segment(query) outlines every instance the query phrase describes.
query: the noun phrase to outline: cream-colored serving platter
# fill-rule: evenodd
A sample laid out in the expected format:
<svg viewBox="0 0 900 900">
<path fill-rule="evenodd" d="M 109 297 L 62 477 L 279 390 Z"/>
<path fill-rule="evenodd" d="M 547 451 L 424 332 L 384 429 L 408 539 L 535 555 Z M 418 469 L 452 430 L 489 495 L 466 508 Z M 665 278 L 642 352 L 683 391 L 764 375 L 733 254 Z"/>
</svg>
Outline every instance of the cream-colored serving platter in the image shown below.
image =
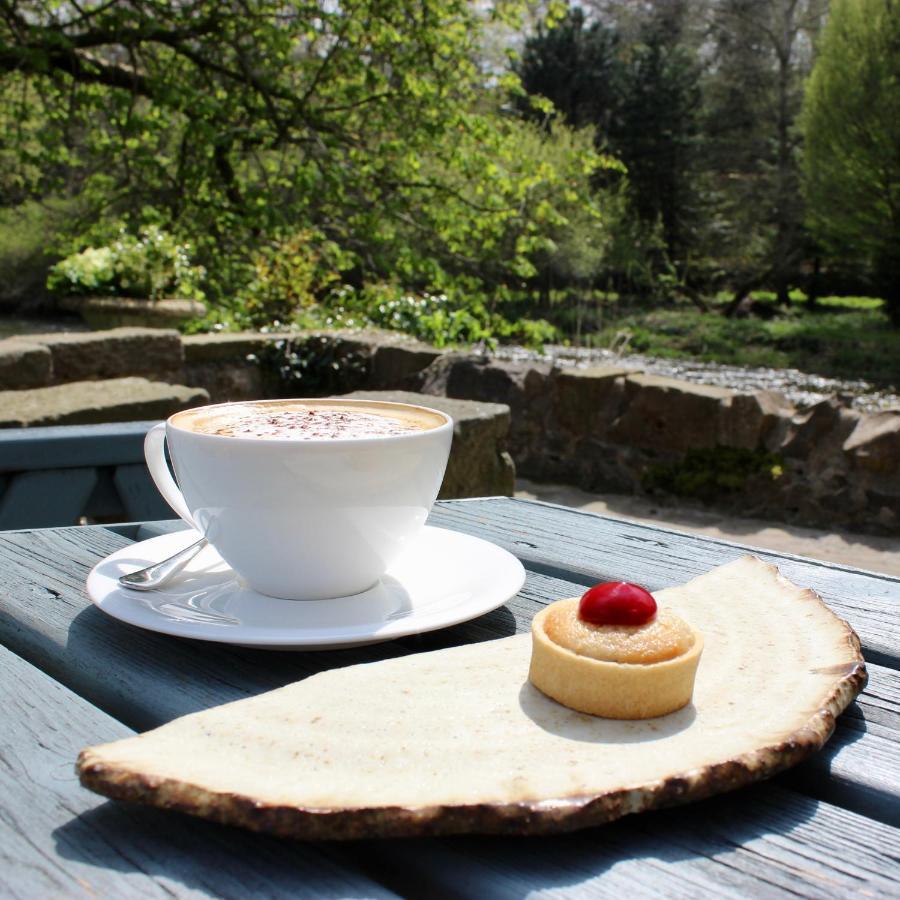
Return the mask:
<svg viewBox="0 0 900 900">
<path fill-rule="evenodd" d="M 261 831 L 305 839 L 336 839 L 473 832 L 530 834 L 570 830 L 606 822 L 627 814 L 698 799 L 757 781 L 794 764 L 821 747 L 833 731 L 834 719 L 862 689 L 866 676 L 857 636 L 812 591 L 798 587 L 755 557 L 744 557 L 679 586 L 656 592 L 656 599 L 704 633 L 705 645 L 691 705 L 668 716 L 640 721 L 614 721 L 576 713 L 545 697 L 528 683 L 530 634 L 326 672 L 269 693 L 185 717 L 146 734 L 83 751 L 77 764 L 83 784 L 112 798 L 143 802 Z"/>
</svg>

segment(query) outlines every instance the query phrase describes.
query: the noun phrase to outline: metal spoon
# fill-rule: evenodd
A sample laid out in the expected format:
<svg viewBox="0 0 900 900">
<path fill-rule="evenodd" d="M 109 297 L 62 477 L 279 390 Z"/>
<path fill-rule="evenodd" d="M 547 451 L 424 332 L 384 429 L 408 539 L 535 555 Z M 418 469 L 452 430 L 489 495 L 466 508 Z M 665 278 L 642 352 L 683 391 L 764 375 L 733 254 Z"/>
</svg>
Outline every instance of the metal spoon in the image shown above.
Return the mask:
<svg viewBox="0 0 900 900">
<path fill-rule="evenodd" d="M 209 542 L 204 537 L 166 559 L 140 570 L 119 577 L 118 581 L 121 586 L 134 590 L 143 591 L 155 590 L 161 587 L 186 566 Z"/>
</svg>

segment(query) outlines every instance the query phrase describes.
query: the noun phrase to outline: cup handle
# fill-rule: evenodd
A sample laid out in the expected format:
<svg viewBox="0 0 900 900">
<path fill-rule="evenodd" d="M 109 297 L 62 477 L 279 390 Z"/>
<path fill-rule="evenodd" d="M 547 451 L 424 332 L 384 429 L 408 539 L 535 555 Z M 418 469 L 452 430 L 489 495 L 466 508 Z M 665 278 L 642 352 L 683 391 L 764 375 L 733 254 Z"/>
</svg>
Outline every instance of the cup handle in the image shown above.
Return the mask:
<svg viewBox="0 0 900 900">
<path fill-rule="evenodd" d="M 181 492 L 171 474 L 165 456 L 164 448 L 166 436 L 166 423 L 156 424 L 146 435 L 144 445 L 145 459 L 152 479 L 163 497 L 177 514 L 192 527 L 198 530 Z"/>
</svg>

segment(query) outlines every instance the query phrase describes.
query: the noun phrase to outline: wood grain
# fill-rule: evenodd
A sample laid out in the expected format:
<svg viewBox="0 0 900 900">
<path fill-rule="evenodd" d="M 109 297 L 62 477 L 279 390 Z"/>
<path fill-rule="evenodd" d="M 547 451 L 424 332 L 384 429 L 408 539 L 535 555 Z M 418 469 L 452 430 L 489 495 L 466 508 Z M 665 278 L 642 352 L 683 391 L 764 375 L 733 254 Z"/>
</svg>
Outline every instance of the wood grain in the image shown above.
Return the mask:
<svg viewBox="0 0 900 900">
<path fill-rule="evenodd" d="M 900 579 L 721 541 L 538 502 L 503 498 L 492 498 L 437 504 L 429 523 L 475 534 L 506 548 L 527 564 L 528 568 L 587 584 L 609 580 L 635 581 L 651 591 L 682 582 L 749 552 L 777 565 L 793 583 L 814 589 L 837 614 L 851 622 L 860 637 L 867 660 L 894 668 L 900 667 Z"/>
<path fill-rule="evenodd" d="M 50 804 L 61 824 L 41 825 L 44 814 L 21 812 L 46 792 L 78 789 L 69 766 L 80 747 L 123 735 L 127 730 L 41 673 L 0 663 L 0 688 L 14 686 L 17 696 L 41 697 L 16 712 L 27 751 L 7 752 L 8 735 L 0 728 L 4 772 L 24 786 L 0 819 L 0 834 L 11 820 L 37 848 L 0 841 L 0 891 L 24 896 L 78 894 L 68 869 L 100 895 L 282 895 L 287 889 L 312 895 L 332 877 L 330 893 L 374 893 L 383 885 L 403 895 L 510 897 L 532 892 L 571 896 L 860 896 L 896 896 L 900 832 L 876 820 L 895 821 L 899 783 L 900 675 L 896 672 L 898 580 L 766 553 L 792 580 L 812 586 L 858 629 L 870 654 L 888 664 L 870 666 L 870 688 L 841 719 L 833 743 L 779 785 L 765 785 L 683 809 L 638 817 L 578 835 L 530 841 L 474 838 L 355 844 L 351 858 L 337 855 L 334 848 L 287 845 L 154 812 L 107 804 L 85 793 L 78 803 L 66 795 Z M 182 527 L 177 523 L 0 534 L 0 640 L 133 725 L 143 729 L 186 712 L 269 689 L 326 668 L 524 631 L 535 611 L 550 600 L 579 593 L 585 583 L 635 567 L 650 588 L 678 582 L 739 554 L 732 545 L 520 501 L 482 500 L 438 504 L 431 522 L 492 539 L 524 558 L 529 571 L 526 586 L 507 606 L 472 623 L 390 644 L 328 653 L 270 653 L 170 639 L 123 626 L 90 607 L 82 589 L 86 573 L 98 559 L 136 538 Z M 37 852 L 36 868 L 12 868 L 4 854 L 28 859 Z M 301 888 L 285 858 L 296 862 L 311 887 Z M 13 872 L 17 883 L 48 886 L 47 890 L 11 891 Z M 197 839 L 208 844 L 210 856 L 194 853 Z M 41 863 L 52 832 L 51 856 Z M 848 809 L 814 800 L 824 796 Z M 302 855 L 314 848 L 322 857 Z"/>
<path fill-rule="evenodd" d="M 639 896 L 697 897 L 698 893 L 743 897 L 760 894 L 848 897 L 856 890 L 883 894 L 900 872 L 889 851 L 899 840 L 894 830 L 770 786 L 681 810 L 635 818 L 579 835 L 530 841 L 498 839 L 361 843 L 339 846 L 290 844 L 149 809 L 105 802 L 77 786 L 71 760 L 84 743 L 127 736 L 128 730 L 23 661 L 0 648 L 0 694 L 6 727 L 0 734 L 0 786 L 4 799 L 0 828 L 0 887 L 6 897 L 60 896 L 385 896 L 391 888 L 404 896 L 510 897 L 541 889 L 575 896 L 609 896 L 626 891 Z"/>
<path fill-rule="evenodd" d="M 824 749 L 800 766 L 779 778 L 780 782 L 811 796 L 823 799 L 900 828 L 900 672 L 880 666 L 868 665 L 869 682 L 864 694 L 839 718 L 834 736 Z"/>
<path fill-rule="evenodd" d="M 350 895 L 380 897 L 394 895 L 362 872 L 351 848 L 290 844 L 142 808 L 109 803 L 80 787 L 73 771 L 73 758 L 86 742 L 126 737 L 130 731 L 8 651 L 0 647 L 0 701 L 3 711 L 3 727 L 0 731 L 0 794 L 3 798 L 0 820 L 0 895 L 15 897 L 93 897 L 298 896 L 329 897 Z"/>
<path fill-rule="evenodd" d="M 382 846 L 385 860 L 404 872 L 405 889 L 414 895 L 453 898 L 516 898 L 524 896 L 627 898 L 770 897 L 840 898 L 849 897 L 895 897 L 900 870 L 897 858 L 900 836 L 898 830 L 769 784 L 707 801 L 688 808 L 645 814 L 576 834 L 524 842 L 520 839 L 469 837 L 441 841 L 385 842 Z"/>
<path fill-rule="evenodd" d="M 82 578 L 94 560 L 129 541 L 101 527 L 2 535 L 0 547 L 0 640 L 95 704 L 136 730 L 146 730 L 184 714 L 267 691 L 325 669 L 526 632 L 535 613 L 551 600 L 579 593 L 580 584 L 529 571 L 524 589 L 504 607 L 473 622 L 395 642 L 356 649 L 313 653 L 275 653 L 174 639 L 126 626 L 103 615 L 89 604 L 83 593 Z M 900 740 L 900 678 L 894 670 L 870 665 L 870 687 L 840 720 L 833 741 L 791 775 L 806 792 L 897 825 L 897 798 L 900 791 L 900 758 L 895 749 Z"/>
</svg>

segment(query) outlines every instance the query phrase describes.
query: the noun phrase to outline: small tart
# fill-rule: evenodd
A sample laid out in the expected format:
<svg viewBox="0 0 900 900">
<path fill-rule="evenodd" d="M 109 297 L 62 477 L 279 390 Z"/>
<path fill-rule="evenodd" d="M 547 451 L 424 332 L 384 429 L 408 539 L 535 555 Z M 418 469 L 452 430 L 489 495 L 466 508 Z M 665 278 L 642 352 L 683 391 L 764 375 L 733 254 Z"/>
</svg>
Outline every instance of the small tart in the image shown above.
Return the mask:
<svg viewBox="0 0 900 900">
<path fill-rule="evenodd" d="M 687 705 L 691 700 L 696 672 L 703 646 L 702 635 L 668 610 L 662 610 L 649 622 L 640 626 L 593 625 L 578 618 L 578 598 L 554 602 L 536 615 L 532 624 L 532 654 L 529 679 L 534 686 L 557 702 L 581 712 L 612 719 L 644 719 L 668 714 Z"/>
<path fill-rule="evenodd" d="M 550 606 L 544 619 L 544 629 L 550 641 L 579 655 L 607 662 L 646 664 L 664 661 L 685 654 L 694 644 L 694 634 L 686 623 L 669 610 L 659 610 L 652 620 L 642 625 L 596 625 L 584 621 L 578 614 L 579 599 L 558 601 Z"/>
</svg>

